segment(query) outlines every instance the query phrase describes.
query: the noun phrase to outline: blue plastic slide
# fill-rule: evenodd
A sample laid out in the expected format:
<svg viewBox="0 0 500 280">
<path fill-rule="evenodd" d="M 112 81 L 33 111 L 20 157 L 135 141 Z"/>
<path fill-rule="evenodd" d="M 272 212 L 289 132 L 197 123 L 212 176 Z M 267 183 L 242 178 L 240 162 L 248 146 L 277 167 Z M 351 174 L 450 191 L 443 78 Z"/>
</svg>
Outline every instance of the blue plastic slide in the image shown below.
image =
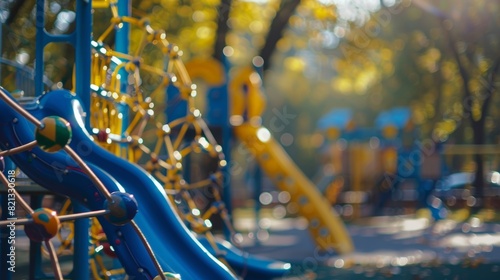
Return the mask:
<svg viewBox="0 0 500 280">
<path fill-rule="evenodd" d="M 118 190 L 125 191 L 134 195 L 139 205 L 139 211 L 134 219 L 150 244 L 164 271 L 179 273 L 183 279 L 234 279 L 233 275 L 196 240 L 175 213 L 161 185 L 153 178 L 139 167 L 111 154 L 94 143 L 91 137 L 83 127 L 80 103 L 76 97 L 66 90 L 57 90 L 44 95 L 25 108 L 39 119 L 48 116 L 55 115 L 63 117 L 71 123 L 73 136 L 70 146 L 80 155 L 103 182 L 110 192 Z M 12 156 L 15 163 L 31 178 L 37 183 L 51 191 L 68 196 L 81 202 L 91 210 L 101 210 L 104 199 L 87 177 L 70 157 L 63 152 L 49 154 L 36 148 L 32 150 Z M 116 253 L 127 273 L 137 279 L 153 279 L 157 274 L 152 262 L 137 235 L 129 225 L 121 226 L 114 226 L 101 217 L 99 221 L 116 251 Z M 0 149 L 7 149 L 27 143 L 34 140 L 34 126 L 25 120 L 16 112 L 7 106 L 0 104 Z M 270 261 L 252 262 L 242 257 L 230 259 L 240 265 L 234 266 L 248 272 L 248 279 L 267 279 L 284 274 L 290 268 L 288 264 Z"/>
<path fill-rule="evenodd" d="M 239 276 L 246 280 L 257 280 L 279 278 L 290 273 L 291 264 L 265 259 L 253 256 L 246 252 L 240 250 L 227 241 L 223 240 L 216 240 L 219 251 L 226 252 L 224 256 L 229 265 L 237 272 Z M 215 253 L 207 239 L 203 237 L 199 237 L 198 241 L 210 251 L 213 255 Z"/>
</svg>

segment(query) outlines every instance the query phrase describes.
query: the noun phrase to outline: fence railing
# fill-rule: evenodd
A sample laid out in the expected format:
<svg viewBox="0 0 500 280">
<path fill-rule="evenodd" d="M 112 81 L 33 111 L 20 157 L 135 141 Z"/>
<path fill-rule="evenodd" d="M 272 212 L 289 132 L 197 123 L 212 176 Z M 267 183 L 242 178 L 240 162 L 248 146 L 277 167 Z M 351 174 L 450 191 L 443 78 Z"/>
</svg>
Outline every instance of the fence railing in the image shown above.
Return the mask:
<svg viewBox="0 0 500 280">
<path fill-rule="evenodd" d="M 24 92 L 23 97 L 28 98 L 37 96 L 43 93 L 35 93 L 34 76 L 34 69 L 30 67 L 2 57 L 0 57 L 0 85 L 11 91 L 19 90 Z M 43 78 L 44 87 L 42 87 L 45 91 L 54 87 L 54 83 L 45 76 Z"/>
</svg>

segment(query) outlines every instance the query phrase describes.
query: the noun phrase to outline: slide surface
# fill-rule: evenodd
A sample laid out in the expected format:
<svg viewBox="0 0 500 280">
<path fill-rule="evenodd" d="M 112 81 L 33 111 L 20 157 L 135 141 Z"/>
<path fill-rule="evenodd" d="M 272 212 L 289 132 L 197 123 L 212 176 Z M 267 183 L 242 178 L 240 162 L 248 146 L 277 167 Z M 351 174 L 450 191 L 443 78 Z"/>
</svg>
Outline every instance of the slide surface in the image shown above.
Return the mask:
<svg viewBox="0 0 500 280">
<path fill-rule="evenodd" d="M 352 252 L 354 248 L 350 237 L 342 221 L 318 190 L 302 172 L 298 168 L 283 149 L 272 137 L 270 133 L 266 128 L 253 126 L 247 123 L 234 127 L 234 132 L 237 138 L 244 142 L 255 157 L 261 167 L 267 175 L 281 190 L 290 192 L 291 200 L 299 205 L 299 214 L 306 218 L 309 222 L 309 229 L 314 240 L 321 250 L 331 251 L 332 249 L 341 254 Z"/>
<path fill-rule="evenodd" d="M 79 115 L 79 102 L 69 91 L 57 90 L 46 94 L 33 103 L 26 106 L 27 110 L 39 119 L 53 115 L 61 116 L 71 123 L 73 135 L 70 145 L 92 169 L 111 192 L 118 190 L 133 194 L 139 204 L 139 211 L 134 219 L 150 244 L 164 271 L 179 273 L 183 279 L 234 279 L 233 275 L 217 260 L 190 233 L 176 214 L 162 187 L 154 178 L 137 166 L 113 155 L 94 143 L 85 129 Z M 102 209 L 103 198 L 85 175 L 67 154 L 63 152 L 48 154 L 37 148 L 31 151 L 14 156 L 14 161 L 29 177 L 42 186 L 50 190 L 78 200 L 92 210 Z M 109 239 L 113 242 L 119 259 L 129 275 L 139 277 L 136 279 L 152 279 L 156 272 L 152 263 L 133 229 L 127 225 L 119 227 L 113 226 L 101 217 L 99 219 Z M 269 260 L 262 260 L 243 253 L 234 248 L 226 247 L 226 258 L 235 271 L 246 279 L 269 279 L 281 276 L 290 270 L 290 264 Z M 8 106 L 5 111 L 0 112 L 0 133 L 0 142 L 9 143 L 8 147 L 15 147 L 33 140 L 34 126 L 26 121 Z M 0 144 L 0 148 L 7 150 L 7 146 Z M 13 123 L 13 119 L 23 120 Z"/>
</svg>

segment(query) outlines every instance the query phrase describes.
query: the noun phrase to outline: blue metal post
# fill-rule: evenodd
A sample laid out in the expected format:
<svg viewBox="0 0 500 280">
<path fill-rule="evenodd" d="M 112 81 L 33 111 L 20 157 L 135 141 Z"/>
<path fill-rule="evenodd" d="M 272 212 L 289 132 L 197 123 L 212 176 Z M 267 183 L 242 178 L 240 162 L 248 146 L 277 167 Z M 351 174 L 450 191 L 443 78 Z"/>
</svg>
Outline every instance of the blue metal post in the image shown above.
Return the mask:
<svg viewBox="0 0 500 280">
<path fill-rule="evenodd" d="M 39 97 L 43 92 L 44 62 L 43 59 L 45 46 L 49 43 L 64 42 L 73 45 L 75 49 L 75 61 L 76 83 L 75 88 L 82 101 L 82 105 L 85 112 L 89 113 L 90 105 L 90 66 L 91 50 L 90 45 L 92 33 L 92 27 L 91 0 L 76 0 L 76 29 L 72 34 L 57 35 L 53 35 L 46 32 L 45 27 L 45 21 L 44 6 L 45 0 L 37 0 L 36 7 L 36 49 L 35 53 L 36 57 L 35 70 L 35 95 Z M 89 117 L 85 119 L 87 129 L 90 129 Z"/>
<path fill-rule="evenodd" d="M 254 176 L 254 197 L 255 225 L 255 243 L 256 245 L 260 245 L 260 241 L 257 237 L 260 230 L 259 221 L 261 217 L 260 213 L 261 211 L 260 195 L 262 192 L 262 171 L 261 167 L 257 164 L 255 165 Z"/>
<path fill-rule="evenodd" d="M 222 168 L 224 181 L 223 182 L 223 198 L 231 223 L 233 222 L 232 215 L 233 213 L 231 187 L 231 172 L 230 164 L 232 159 L 231 155 L 232 141 L 232 129 L 229 118 L 230 118 L 229 114 L 230 110 L 228 86 L 228 82 L 226 82 L 221 88 L 219 95 L 212 95 L 209 97 L 216 99 L 215 102 L 220 103 L 223 109 L 218 115 L 216 111 L 216 117 L 213 119 L 219 119 L 223 120 L 222 127 L 222 147 L 227 165 Z M 223 64 L 225 77 L 225 81 L 230 81 L 229 80 L 228 70 L 229 68 L 229 63 L 223 55 Z M 230 233 L 229 229 L 225 228 L 225 235 L 226 239 L 230 239 Z M 208 103 L 210 107 L 210 102 L 208 102 Z"/>
<path fill-rule="evenodd" d="M 222 127 L 222 134 L 223 142 L 221 146 L 223 150 L 226 162 L 226 166 L 222 167 L 223 179 L 223 199 L 226 209 L 228 213 L 231 225 L 233 221 L 232 216 L 233 212 L 231 190 L 231 170 L 230 166 L 231 158 L 231 136 L 232 138 L 231 128 L 229 122 L 229 117 L 227 117 L 227 124 Z M 230 230 L 225 226 L 224 234 L 226 239 L 230 240 Z"/>
<path fill-rule="evenodd" d="M 84 280 L 91 279 L 90 275 L 89 264 L 89 253 L 88 249 L 89 243 L 89 226 L 90 218 L 84 218 L 75 220 L 74 225 L 75 236 L 74 241 L 74 247 L 73 266 L 72 275 L 71 279 L 80 280 Z M 88 210 L 76 201 L 72 201 L 73 209 L 74 213 L 87 212 Z"/>
<path fill-rule="evenodd" d="M 36 5 L 36 43 L 35 58 L 36 56 L 35 65 L 35 73 L 34 77 L 35 89 L 35 95 L 38 96 L 42 94 L 43 90 L 43 84 L 44 66 L 43 59 L 44 55 L 45 39 L 45 31 L 44 24 L 45 26 L 44 4 L 45 0 L 37 0 Z"/>
<path fill-rule="evenodd" d="M 76 31 L 75 29 L 76 38 L 74 46 L 75 48 L 75 65 L 76 83 L 75 88 L 76 92 L 82 101 L 83 110 L 88 114 L 85 120 L 85 125 L 88 130 L 90 130 L 90 88 L 91 62 L 90 60 L 91 56 L 92 22 L 91 4 L 91 0 L 77 0 L 76 11 Z"/>
<path fill-rule="evenodd" d="M 255 167 L 256 168 L 254 172 L 254 193 L 255 207 L 254 205 L 255 213 L 255 224 L 256 228 L 255 235 L 256 245 L 260 245 L 260 241 L 258 237 L 258 233 L 260 230 L 259 221 L 261 217 L 260 212 L 261 212 L 260 195 L 262 192 L 262 181 L 263 183 L 262 174 L 262 170 L 259 164 L 257 163 Z M 257 65 L 254 63 L 252 63 L 256 72 L 258 73 L 261 79 L 263 79 L 263 64 L 261 65 Z"/>
<path fill-rule="evenodd" d="M 212 127 L 217 127 L 221 129 L 222 139 L 220 144 L 224 153 L 224 154 L 227 165 L 220 168 L 223 175 L 222 192 L 222 198 L 232 223 L 232 201 L 230 185 L 231 187 L 231 176 L 230 172 L 232 136 L 231 127 L 229 120 L 229 112 L 228 83 L 208 89 L 207 93 L 206 118 L 208 124 Z M 172 117 L 172 119 L 182 117 L 182 114 L 186 114 L 185 109 L 183 109 L 188 107 L 185 105 L 186 101 L 182 101 L 175 104 L 176 108 L 170 108 L 171 115 L 177 113 L 176 117 Z M 230 239 L 231 230 L 224 226 L 224 232 L 226 239 Z M 225 80 L 228 82 L 227 71 L 223 71 L 226 75 Z M 223 69 L 227 69 L 225 64 Z"/>
<path fill-rule="evenodd" d="M 130 23 L 122 23 L 122 27 L 117 30 L 116 35 L 115 48 L 117 52 L 128 54 L 129 52 L 130 28 Z M 117 110 L 122 117 L 122 128 L 121 132 L 123 137 L 125 137 L 124 133 L 126 130 L 129 123 L 129 109 L 128 105 L 120 102 L 117 106 Z M 119 17 L 126 16 L 131 16 L 131 6 L 129 0 L 119 0 L 117 5 L 118 13 Z M 123 67 L 120 71 L 121 79 L 121 83 L 120 88 L 123 93 L 127 93 L 128 83 L 128 73 Z M 127 145 L 129 145 L 125 143 L 121 144 L 121 148 L 127 151 Z"/>
<path fill-rule="evenodd" d="M 90 130 L 90 99 L 91 51 L 92 29 L 92 5 L 91 0 L 77 0 L 76 11 L 76 20 L 77 24 L 75 32 L 76 36 L 74 47 L 75 47 L 75 66 L 76 82 L 75 89 L 81 100 L 83 108 L 87 115 L 85 119 L 85 127 Z M 74 242 L 73 275 L 72 279 L 81 280 L 90 279 L 88 246 L 89 238 L 89 218 L 75 220 L 74 225 L 75 235 Z M 84 212 L 87 210 L 79 202 L 72 201 L 74 213 Z"/>
<path fill-rule="evenodd" d="M 117 30 L 116 35 L 116 44 L 115 48 L 117 52 L 128 53 L 129 51 L 130 26 L 130 23 L 122 23 L 122 27 Z M 128 0 L 119 0 L 117 6 L 119 16 L 131 16 L 131 6 Z"/>
<path fill-rule="evenodd" d="M 42 256 L 41 255 L 41 243 L 30 240 L 29 253 L 29 266 L 30 264 L 29 273 L 29 279 L 38 279 L 46 276 L 42 270 L 41 261 Z M 37 209 L 41 207 L 42 203 L 43 195 L 35 194 L 30 196 L 30 207 L 33 209 Z"/>
</svg>

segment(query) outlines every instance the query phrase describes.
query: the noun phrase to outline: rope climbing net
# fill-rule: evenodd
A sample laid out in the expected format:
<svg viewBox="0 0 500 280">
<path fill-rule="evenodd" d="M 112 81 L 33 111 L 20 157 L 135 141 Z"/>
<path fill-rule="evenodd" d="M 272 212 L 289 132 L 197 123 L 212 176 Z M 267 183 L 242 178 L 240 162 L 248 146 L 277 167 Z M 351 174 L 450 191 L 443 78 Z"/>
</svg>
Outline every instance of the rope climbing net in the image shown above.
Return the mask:
<svg viewBox="0 0 500 280">
<path fill-rule="evenodd" d="M 181 58 L 182 52 L 179 47 L 169 42 L 164 31 L 154 29 L 147 18 L 136 18 L 129 16 L 119 16 L 115 1 L 108 1 L 112 16 L 108 27 L 92 44 L 93 51 L 91 87 L 92 91 L 91 110 L 91 127 L 98 143 L 117 155 L 144 166 L 146 170 L 162 183 L 179 215 L 193 231 L 206 237 L 215 253 L 217 258 L 228 266 L 211 230 L 213 224 L 210 220 L 218 214 L 231 235 L 231 239 L 236 245 L 240 239 L 230 221 L 229 214 L 222 200 L 221 189 L 224 178 L 221 169 L 227 165 L 223 152 L 195 104 L 197 93 L 197 87 L 192 81 Z M 130 44 L 128 53 L 120 52 L 105 44 L 113 34 L 122 28 L 127 23 L 135 32 L 141 39 Z M 176 106 L 185 106 L 185 116 L 172 120 L 158 113 L 166 103 L 164 96 L 173 88 L 178 94 Z M 216 167 L 209 171 L 206 177 L 193 180 L 185 168 L 191 169 L 194 158 L 206 157 L 216 162 Z M 161 55 L 148 64 L 144 58 L 145 49 L 153 46 Z M 196 192 L 209 195 L 209 204 L 200 205 L 194 196 Z M 125 121 L 123 113 L 129 114 L 129 122 Z M 148 81 L 154 81 L 152 85 L 147 85 Z"/>
</svg>

